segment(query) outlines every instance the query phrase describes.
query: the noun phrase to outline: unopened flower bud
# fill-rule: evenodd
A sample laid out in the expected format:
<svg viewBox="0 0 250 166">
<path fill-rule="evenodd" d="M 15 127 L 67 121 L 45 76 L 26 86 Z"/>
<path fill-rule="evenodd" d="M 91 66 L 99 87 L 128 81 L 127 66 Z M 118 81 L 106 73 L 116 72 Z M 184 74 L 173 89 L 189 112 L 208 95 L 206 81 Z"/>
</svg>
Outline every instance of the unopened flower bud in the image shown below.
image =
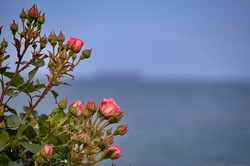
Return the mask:
<svg viewBox="0 0 250 166">
<path fill-rule="evenodd" d="M 43 14 L 43 15 L 38 17 L 37 22 L 40 24 L 44 24 L 45 22 L 45 14 Z"/>
<path fill-rule="evenodd" d="M 8 43 L 7 40 L 6 42 L 4 38 L 3 41 L 1 43 L 1 47 L 3 48 L 7 48 L 8 47 Z"/>
<path fill-rule="evenodd" d="M 97 105 L 94 100 L 92 100 L 88 102 L 86 106 L 87 109 L 94 113 L 95 111 L 96 113 Z"/>
<path fill-rule="evenodd" d="M 89 58 L 91 55 L 92 49 L 88 49 L 90 50 L 84 50 L 82 53 L 81 57 L 80 58 L 81 60 L 87 58 Z"/>
<path fill-rule="evenodd" d="M 38 10 L 36 6 L 37 5 L 33 5 L 32 9 L 31 7 L 30 10 L 28 12 L 28 16 L 33 19 L 37 19 L 39 16 Z"/>
<path fill-rule="evenodd" d="M 40 151 L 41 155 L 46 158 L 48 158 L 52 157 L 53 150 L 52 146 L 49 145 L 45 145 Z"/>
<path fill-rule="evenodd" d="M 121 125 L 120 127 L 119 125 L 114 133 L 116 135 L 123 135 L 127 133 L 128 129 L 127 125 Z"/>
<path fill-rule="evenodd" d="M 5 121 L 3 120 L 0 124 L 0 128 L 3 129 L 5 128 Z"/>
<path fill-rule="evenodd" d="M 77 117 L 80 117 L 81 116 L 83 111 L 84 111 L 85 107 L 82 102 L 78 100 L 78 101 L 75 102 L 71 104 L 68 108 L 69 112 L 73 115 Z"/>
<path fill-rule="evenodd" d="M 4 105 L 3 105 L 1 106 L 0 107 L 0 117 L 3 117 L 4 115 L 4 111 L 5 113 L 4 109 Z"/>
<path fill-rule="evenodd" d="M 64 61 L 65 60 L 69 57 L 68 56 L 66 52 L 67 51 L 61 51 L 59 55 L 59 58 Z"/>
<path fill-rule="evenodd" d="M 56 40 L 57 37 L 55 33 L 53 32 L 55 31 L 49 33 L 51 34 L 48 36 L 48 41 L 51 42 L 52 40 Z"/>
<path fill-rule="evenodd" d="M 27 17 L 27 15 L 25 11 L 24 10 L 23 8 L 22 11 L 19 16 L 20 16 L 20 17 L 23 22 Z"/>
<path fill-rule="evenodd" d="M 89 138 L 87 134 L 83 133 L 82 134 L 76 135 L 72 137 L 73 140 L 78 141 L 85 144 L 88 144 L 89 140 Z"/>
<path fill-rule="evenodd" d="M 15 33 L 16 35 L 16 33 L 18 30 L 18 23 L 17 25 L 13 19 L 13 23 L 10 25 L 10 29 L 14 35 Z"/>
<path fill-rule="evenodd" d="M 118 146 L 120 145 L 116 145 L 114 146 L 110 146 L 108 149 L 108 151 L 110 159 L 114 160 L 119 159 L 120 155 L 121 157 L 122 149 Z"/>
<path fill-rule="evenodd" d="M 61 31 L 60 31 L 59 35 L 57 37 L 57 41 L 60 42 L 64 42 L 65 41 L 65 37 Z"/>
<path fill-rule="evenodd" d="M 67 99 L 63 100 L 62 100 L 58 103 L 58 107 L 62 110 L 66 109 L 67 107 Z"/>
</svg>

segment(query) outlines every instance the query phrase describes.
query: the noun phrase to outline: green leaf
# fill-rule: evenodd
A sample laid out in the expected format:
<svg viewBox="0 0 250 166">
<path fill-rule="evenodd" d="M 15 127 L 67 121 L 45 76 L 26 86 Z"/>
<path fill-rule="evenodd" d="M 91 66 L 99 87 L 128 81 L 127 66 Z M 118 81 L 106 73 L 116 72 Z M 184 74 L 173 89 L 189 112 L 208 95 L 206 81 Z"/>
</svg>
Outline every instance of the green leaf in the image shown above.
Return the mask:
<svg viewBox="0 0 250 166">
<path fill-rule="evenodd" d="M 9 133 L 8 132 L 4 130 L 0 130 L 0 151 L 1 151 L 6 147 L 4 146 L 8 143 L 9 139 Z"/>
<path fill-rule="evenodd" d="M 31 114 L 32 114 L 33 117 L 37 119 L 38 117 L 38 112 L 35 110 L 33 110 Z"/>
<path fill-rule="evenodd" d="M 7 164 L 10 160 L 8 156 L 4 153 L 0 153 L 0 166 L 6 166 Z"/>
<path fill-rule="evenodd" d="M 23 84 L 24 83 L 24 79 L 18 74 L 14 80 L 11 84 L 11 86 L 16 87 L 17 87 Z M 10 72 L 4 72 L 3 75 L 10 79 L 13 77 L 14 73 Z"/>
<path fill-rule="evenodd" d="M 48 116 L 43 114 L 39 116 L 38 124 L 39 126 L 39 134 L 45 134 L 49 133 L 50 127 L 49 121 L 46 120 L 48 120 Z"/>
<path fill-rule="evenodd" d="M 19 125 L 23 123 L 23 122 L 19 116 L 15 115 L 8 115 L 10 116 L 5 117 L 7 124 L 8 127 L 15 128 L 19 126 Z"/>
<path fill-rule="evenodd" d="M 55 103 L 57 103 L 57 101 L 58 93 L 56 91 L 52 90 L 50 90 L 55 99 Z"/>
<path fill-rule="evenodd" d="M 27 148 L 28 150 L 29 151 L 33 153 L 35 153 L 39 151 L 43 146 L 38 144 L 29 144 L 24 142 L 22 143 L 21 143 L 23 147 Z"/>
<path fill-rule="evenodd" d="M 15 91 L 17 90 L 13 88 L 9 88 L 6 92 L 6 96 L 7 95 L 14 98 L 15 97 L 19 94 Z"/>
<path fill-rule="evenodd" d="M 45 63 L 43 59 L 37 58 L 31 63 L 31 64 L 35 66 L 36 67 L 41 67 L 45 65 Z"/>
<path fill-rule="evenodd" d="M 7 69 L 11 69 L 8 67 L 1 67 L 0 70 L 0 74 L 4 74 L 2 73 L 6 72 Z"/>
<path fill-rule="evenodd" d="M 5 107 L 7 110 L 8 111 L 16 115 L 17 115 L 17 112 L 12 108 L 7 105 L 5 105 Z"/>
<path fill-rule="evenodd" d="M 29 81 L 31 81 L 35 75 L 39 68 L 40 67 L 36 67 L 28 73 Z"/>
<path fill-rule="evenodd" d="M 30 140 L 34 139 L 37 135 L 37 134 L 34 128 L 30 126 L 28 126 L 26 132 L 25 132 L 28 139 Z"/>
<path fill-rule="evenodd" d="M 70 150 L 68 146 L 59 145 L 59 146 L 54 147 L 53 150 L 56 152 L 54 153 L 65 154 L 69 152 L 70 152 Z"/>
<path fill-rule="evenodd" d="M 23 135 L 24 131 L 27 129 L 28 125 L 22 125 L 24 126 L 19 126 L 18 128 L 16 137 L 19 138 Z"/>
<path fill-rule="evenodd" d="M 31 93 L 35 91 L 36 89 L 33 85 L 33 83 L 26 83 L 24 84 L 20 86 L 19 85 L 19 89 L 18 87 L 19 91 L 21 91 L 27 93 Z"/>
<path fill-rule="evenodd" d="M 46 86 L 47 85 L 43 84 L 37 83 L 39 84 L 34 85 L 37 90 L 39 90 L 46 87 Z"/>
</svg>

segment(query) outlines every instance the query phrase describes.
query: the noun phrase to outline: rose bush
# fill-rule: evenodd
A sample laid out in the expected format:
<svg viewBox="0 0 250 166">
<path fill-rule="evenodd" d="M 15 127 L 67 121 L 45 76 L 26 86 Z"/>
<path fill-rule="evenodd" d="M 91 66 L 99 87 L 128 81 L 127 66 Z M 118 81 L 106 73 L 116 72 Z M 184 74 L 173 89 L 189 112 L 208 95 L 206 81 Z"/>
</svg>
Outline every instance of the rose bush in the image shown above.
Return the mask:
<svg viewBox="0 0 250 166">
<path fill-rule="evenodd" d="M 0 97 L 0 165 L 17 166 L 30 165 L 49 166 L 93 166 L 97 163 L 107 159 L 115 160 L 120 158 L 122 150 L 118 145 L 113 145 L 116 136 L 125 134 L 128 130 L 127 125 L 121 125 L 112 129 L 111 125 L 119 122 L 124 115 L 124 113 L 116 103 L 113 98 L 105 99 L 99 104 L 93 100 L 84 105 L 82 101 L 78 100 L 68 106 L 68 100 L 66 99 L 57 102 L 59 94 L 52 88 L 62 85 L 71 85 L 60 80 L 65 77 L 75 78 L 71 73 L 78 65 L 81 61 L 91 57 L 91 49 L 82 50 L 84 43 L 81 39 L 73 38 L 65 43 L 65 37 L 61 31 L 58 35 L 53 31 L 47 37 L 46 34 L 42 34 L 42 27 L 45 22 L 45 14 L 40 12 L 35 5 L 27 11 L 23 9 L 20 15 L 21 22 L 20 26 L 14 20 L 10 27 L 13 37 L 13 45 L 16 51 L 17 58 L 13 72 L 8 65 L 12 62 L 7 62 L 8 58 L 13 55 L 8 54 L 9 43 L 3 38 L 0 47 L 0 83 L 2 91 Z M 49 92 L 53 95 L 57 104 L 50 114 L 42 114 L 43 110 L 36 110 L 41 101 L 47 96 Z M 23 112 L 18 112 L 8 103 L 14 98 L 18 97 L 21 94 L 25 94 L 28 98 L 27 105 L 23 106 Z M 37 73 L 41 67 L 45 67 L 49 70 L 46 76 L 47 81 L 43 83 L 36 78 Z M 47 51 L 44 50 L 48 45 L 51 50 Z M 28 75 L 26 77 L 23 71 L 27 71 Z M 0 28 L 0 36 L 3 27 L 2 25 Z M 31 50 L 31 55 L 25 55 Z"/>
</svg>

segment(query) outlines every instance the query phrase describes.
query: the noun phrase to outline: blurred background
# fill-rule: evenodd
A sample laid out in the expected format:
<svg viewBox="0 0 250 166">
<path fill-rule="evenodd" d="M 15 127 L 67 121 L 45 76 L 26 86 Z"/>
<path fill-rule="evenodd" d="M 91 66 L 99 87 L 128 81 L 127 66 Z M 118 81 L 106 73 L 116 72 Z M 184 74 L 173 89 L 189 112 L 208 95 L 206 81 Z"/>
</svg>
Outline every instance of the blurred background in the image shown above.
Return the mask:
<svg viewBox="0 0 250 166">
<path fill-rule="evenodd" d="M 99 102 L 104 98 L 113 97 L 126 114 L 121 124 L 129 124 L 129 132 L 115 141 L 123 150 L 123 156 L 117 161 L 107 161 L 102 165 L 114 163 L 125 166 L 161 166 L 165 165 L 178 166 L 250 166 L 250 9 L 250 0 L 156 0 L 152 1 L 138 0 L 93 0 L 89 1 L 85 0 L 53 0 L 27 0 L 23 1 L 13 0 L 1 0 L 0 21 L 0 26 L 4 26 L 2 32 L 1 41 L 4 35 L 10 46 L 12 36 L 9 27 L 13 19 L 21 26 L 19 18 L 22 8 L 26 10 L 36 4 L 39 10 L 45 12 L 46 22 L 43 27 L 43 34 L 48 35 L 53 29 L 57 35 L 62 30 L 67 39 L 74 37 L 82 39 L 85 43 L 84 48 L 88 49 L 93 48 L 92 57 L 82 62 L 74 72 L 75 81 L 67 80 L 73 87 L 60 87 L 55 89 L 60 93 L 59 99 L 69 98 L 69 103 L 79 99 L 85 102 L 94 99 Z M 49 113 L 55 105 L 51 97 L 43 102 L 38 108 L 44 113 Z M 17 107 L 27 104 L 25 98 L 20 98 L 14 102 Z M 8 47 L 8 53 L 14 57 L 15 53 L 13 47 Z M 46 73 L 46 69 L 40 71 L 39 79 L 43 79 Z M 10 65 L 14 66 L 15 58 Z"/>
</svg>

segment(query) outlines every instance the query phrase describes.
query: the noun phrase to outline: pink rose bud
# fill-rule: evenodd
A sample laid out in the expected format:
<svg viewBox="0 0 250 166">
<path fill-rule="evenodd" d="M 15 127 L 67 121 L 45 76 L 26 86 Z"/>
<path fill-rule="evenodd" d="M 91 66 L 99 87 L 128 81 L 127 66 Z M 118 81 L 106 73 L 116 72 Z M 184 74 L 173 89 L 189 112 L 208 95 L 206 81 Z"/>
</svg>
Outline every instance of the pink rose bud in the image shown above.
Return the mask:
<svg viewBox="0 0 250 166">
<path fill-rule="evenodd" d="M 30 18 L 37 19 L 39 16 L 38 10 L 36 6 L 37 5 L 33 5 L 32 9 L 31 7 L 30 10 L 28 11 L 28 15 Z"/>
<path fill-rule="evenodd" d="M 1 47 L 3 48 L 7 48 L 8 47 L 8 43 L 7 40 L 6 42 L 4 38 L 3 41 L 1 43 Z"/>
<path fill-rule="evenodd" d="M 108 154 L 109 152 L 110 159 L 114 160 L 119 159 L 120 155 L 121 157 L 122 149 L 118 146 L 120 145 L 113 145 L 115 146 L 110 146 L 108 149 Z"/>
<path fill-rule="evenodd" d="M 38 17 L 37 22 L 40 24 L 44 24 L 45 22 L 45 12 L 43 15 Z"/>
<path fill-rule="evenodd" d="M 55 46 L 57 43 L 57 37 L 55 33 L 54 32 L 50 32 L 50 35 L 48 36 L 48 40 L 52 46 Z"/>
<path fill-rule="evenodd" d="M 119 105 L 116 104 L 113 98 L 108 98 L 110 99 L 104 99 L 101 103 L 100 110 L 99 110 L 102 115 L 106 118 L 108 119 L 109 118 L 116 112 L 123 112 L 120 109 Z"/>
<path fill-rule="evenodd" d="M 0 117 L 3 117 L 4 115 L 4 105 L 0 106 Z"/>
<path fill-rule="evenodd" d="M 13 22 L 10 26 L 10 29 L 14 35 L 18 30 L 18 24 L 14 23 L 16 22 L 14 20 Z"/>
<path fill-rule="evenodd" d="M 61 31 L 60 31 L 59 35 L 57 37 L 57 41 L 60 42 L 64 42 L 65 41 L 65 37 Z"/>
<path fill-rule="evenodd" d="M 59 109 L 63 110 L 67 108 L 67 99 L 63 100 L 61 100 L 58 104 Z"/>
<path fill-rule="evenodd" d="M 122 126 L 118 126 L 115 132 L 116 135 L 120 134 L 118 135 L 123 135 L 127 133 L 128 129 L 128 126 L 126 125 L 120 125 Z"/>
<path fill-rule="evenodd" d="M 72 38 L 68 41 L 67 45 L 70 49 L 76 53 L 79 53 L 81 49 L 84 44 L 85 43 L 81 40 L 76 38 Z"/>
<path fill-rule="evenodd" d="M 67 51 L 61 51 L 59 55 L 59 58 L 64 61 L 65 60 L 69 57 L 68 56 L 66 52 Z"/>
<path fill-rule="evenodd" d="M 89 101 L 86 106 L 87 109 L 93 112 L 96 112 L 97 106 L 94 100 L 90 101 Z"/>
<path fill-rule="evenodd" d="M 78 100 L 78 101 L 75 102 L 71 104 L 68 108 L 70 113 L 75 116 L 78 117 L 80 117 L 82 114 L 85 108 L 85 107 L 82 102 Z"/>
<path fill-rule="evenodd" d="M 89 58 L 91 55 L 92 49 L 88 49 L 90 50 L 85 50 L 83 51 L 81 56 L 80 59 L 82 60 L 86 58 Z"/>
<path fill-rule="evenodd" d="M 83 133 L 82 134 L 76 135 L 73 136 L 72 139 L 80 142 L 85 144 L 89 142 L 89 136 L 87 134 Z"/>
<path fill-rule="evenodd" d="M 27 15 L 25 11 L 24 10 L 23 8 L 22 11 L 19 16 L 20 16 L 20 17 L 22 20 L 23 22 L 25 18 L 26 20 L 27 16 Z"/>
<path fill-rule="evenodd" d="M 40 151 L 41 155 L 46 158 L 48 158 L 52 157 L 53 150 L 52 146 L 49 145 L 45 145 Z"/>
</svg>

